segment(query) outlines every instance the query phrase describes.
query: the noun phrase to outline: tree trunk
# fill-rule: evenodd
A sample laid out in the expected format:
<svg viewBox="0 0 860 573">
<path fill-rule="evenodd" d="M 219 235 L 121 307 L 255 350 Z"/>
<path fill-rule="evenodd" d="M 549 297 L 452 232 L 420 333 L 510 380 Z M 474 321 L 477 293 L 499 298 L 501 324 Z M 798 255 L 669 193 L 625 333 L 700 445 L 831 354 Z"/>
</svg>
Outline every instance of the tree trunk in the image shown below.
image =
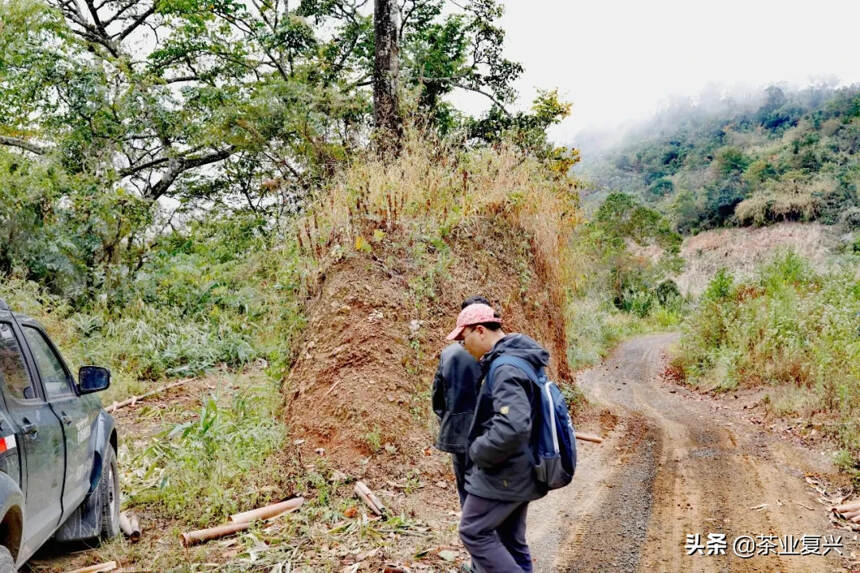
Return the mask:
<svg viewBox="0 0 860 573">
<path fill-rule="evenodd" d="M 381 151 L 399 149 L 402 132 L 402 123 L 399 111 L 398 84 L 399 65 L 398 54 L 398 20 L 397 5 L 394 0 L 375 0 L 374 23 L 375 55 L 373 76 L 374 96 L 374 119 L 376 131 L 375 136 L 377 146 Z"/>
</svg>

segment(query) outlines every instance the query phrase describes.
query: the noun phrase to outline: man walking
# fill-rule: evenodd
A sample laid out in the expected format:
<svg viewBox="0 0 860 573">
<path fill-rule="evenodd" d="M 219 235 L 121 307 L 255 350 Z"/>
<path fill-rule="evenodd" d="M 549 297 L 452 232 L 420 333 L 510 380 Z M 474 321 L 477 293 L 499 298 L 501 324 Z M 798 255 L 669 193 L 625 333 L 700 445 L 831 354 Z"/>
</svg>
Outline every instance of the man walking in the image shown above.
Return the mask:
<svg viewBox="0 0 860 573">
<path fill-rule="evenodd" d="M 465 459 L 467 447 L 467 435 L 473 418 L 479 384 L 482 374 L 479 363 L 457 342 L 443 349 L 433 382 L 432 395 L 433 408 L 440 421 L 440 428 L 436 446 L 440 450 L 451 453 L 452 461 L 461 507 L 465 500 Z M 489 301 L 482 296 L 472 296 L 463 301 L 461 309 L 477 303 L 489 306 Z"/>
<path fill-rule="evenodd" d="M 535 461 L 531 443 L 532 424 L 539 397 L 529 377 L 518 366 L 503 364 L 495 369 L 491 380 L 484 380 L 479 392 L 475 415 L 470 429 L 465 488 L 467 492 L 460 524 L 460 538 L 471 555 L 475 571 L 506 573 L 533 570 L 525 533 L 528 503 L 545 495 L 546 491 L 535 479 L 533 469 Z M 527 361 L 537 370 L 549 363 L 549 353 L 530 337 L 522 334 L 504 334 L 499 316 L 486 304 L 472 304 L 461 311 L 455 328 L 446 338 L 461 341 L 466 351 L 480 362 L 483 374 L 487 375 L 494 359 L 504 355 L 515 356 Z"/>
</svg>

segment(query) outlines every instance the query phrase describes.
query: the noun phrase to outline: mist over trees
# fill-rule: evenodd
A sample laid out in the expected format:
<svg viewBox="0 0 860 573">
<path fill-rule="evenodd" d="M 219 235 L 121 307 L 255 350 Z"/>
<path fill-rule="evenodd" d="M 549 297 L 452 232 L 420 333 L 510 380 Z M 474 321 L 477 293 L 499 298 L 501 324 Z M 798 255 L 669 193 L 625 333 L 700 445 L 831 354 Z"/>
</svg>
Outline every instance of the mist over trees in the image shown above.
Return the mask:
<svg viewBox="0 0 860 573">
<path fill-rule="evenodd" d="M 837 88 L 818 86 L 793 91 L 770 85 L 759 97 L 737 99 L 713 97 L 671 106 L 649 122 L 628 133 L 624 143 L 600 147 L 601 138 L 593 135 L 579 142 L 583 148 L 597 150 L 580 172 L 590 188 L 583 193 L 594 203 L 611 191 L 628 192 L 670 216 L 677 230 L 686 234 L 725 225 L 762 225 L 787 220 L 816 221 L 832 224 L 842 222 L 853 228 L 860 222 L 860 166 L 854 158 L 860 144 L 860 86 Z"/>
</svg>

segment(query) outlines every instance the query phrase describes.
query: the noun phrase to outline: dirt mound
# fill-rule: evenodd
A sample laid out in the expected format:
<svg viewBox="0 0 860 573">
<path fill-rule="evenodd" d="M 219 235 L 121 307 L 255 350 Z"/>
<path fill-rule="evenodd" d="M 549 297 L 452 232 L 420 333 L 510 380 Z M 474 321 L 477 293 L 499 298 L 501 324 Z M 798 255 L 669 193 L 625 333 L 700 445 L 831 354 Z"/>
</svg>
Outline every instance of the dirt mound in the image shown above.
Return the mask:
<svg viewBox="0 0 860 573">
<path fill-rule="evenodd" d="M 295 439 L 304 439 L 303 450 L 312 457 L 322 447 L 330 464 L 352 475 L 392 479 L 409 476 L 409 471 L 420 470 L 424 477 L 437 471 L 441 479 L 448 474 L 447 458 L 430 454 L 436 422 L 430 406 L 431 383 L 445 336 L 453 326 L 463 298 L 477 293 L 489 298 L 502 315 L 506 332 L 526 332 L 550 350 L 552 358 L 549 374 L 559 380 L 570 381 L 561 305 L 562 294 L 547 287 L 543 266 L 531 241 L 504 221 L 487 220 L 485 224 L 455 228 L 442 243 L 403 233 L 390 235 L 372 245 L 370 252 L 358 252 L 327 267 L 309 311 L 309 320 L 297 359 L 287 379 L 288 404 L 286 414 Z"/>
<path fill-rule="evenodd" d="M 696 295 L 700 294 L 714 275 L 720 268 L 725 267 L 736 276 L 749 276 L 758 265 L 772 258 L 779 250 L 789 248 L 812 261 L 813 266 L 823 266 L 837 244 L 838 236 L 836 228 L 816 223 L 782 223 L 766 227 L 727 228 L 704 232 L 686 239 L 682 246 L 681 255 L 685 261 L 685 270 L 676 280 L 681 292 Z"/>
</svg>

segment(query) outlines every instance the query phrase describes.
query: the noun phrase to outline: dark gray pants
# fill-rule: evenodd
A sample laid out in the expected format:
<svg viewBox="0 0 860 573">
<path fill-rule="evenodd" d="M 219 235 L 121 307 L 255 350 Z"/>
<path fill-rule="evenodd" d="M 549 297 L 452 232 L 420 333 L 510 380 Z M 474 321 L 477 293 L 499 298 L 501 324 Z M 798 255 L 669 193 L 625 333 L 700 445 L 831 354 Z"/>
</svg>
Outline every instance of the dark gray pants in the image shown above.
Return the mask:
<svg viewBox="0 0 860 573">
<path fill-rule="evenodd" d="M 465 488 L 466 453 L 451 453 L 452 464 L 459 496 L 460 506 L 462 509 L 467 495 Z"/>
<path fill-rule="evenodd" d="M 463 507 L 460 529 L 460 538 L 472 557 L 474 571 L 485 573 L 513 573 L 519 571 L 531 573 L 533 569 L 529 550 L 525 537 L 528 502 L 511 502 L 491 500 L 468 494 Z"/>
</svg>

